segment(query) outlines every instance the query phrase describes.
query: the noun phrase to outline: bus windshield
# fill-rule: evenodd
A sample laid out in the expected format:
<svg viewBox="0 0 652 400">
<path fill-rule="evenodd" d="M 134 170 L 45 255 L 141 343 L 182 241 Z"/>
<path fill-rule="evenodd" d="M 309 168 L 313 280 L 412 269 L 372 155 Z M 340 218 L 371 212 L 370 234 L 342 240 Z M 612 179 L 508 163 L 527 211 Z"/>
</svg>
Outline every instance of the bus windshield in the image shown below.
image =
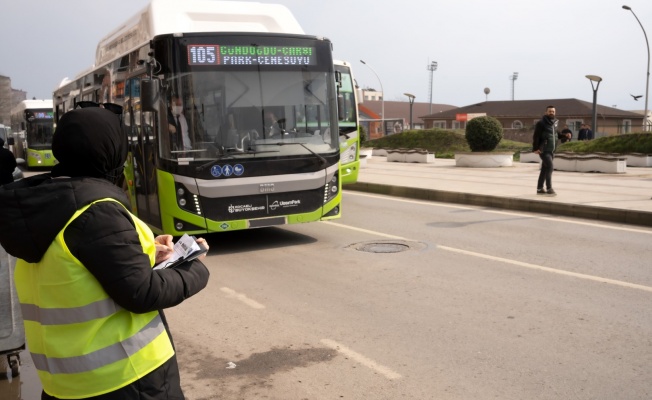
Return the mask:
<svg viewBox="0 0 652 400">
<path fill-rule="evenodd" d="M 26 140 L 30 148 L 38 150 L 49 149 L 51 148 L 53 133 L 53 114 L 52 110 L 26 110 Z"/>
<path fill-rule="evenodd" d="M 266 156 L 284 156 L 306 154 L 305 146 L 316 153 L 332 153 L 338 151 L 337 132 L 332 132 L 330 106 L 328 99 L 330 76 L 324 72 L 287 71 L 218 71 L 198 72 L 182 75 L 168 75 L 163 79 L 168 82 L 166 120 L 160 122 L 161 130 L 160 157 L 172 159 L 179 158 L 201 160 L 216 158 L 226 155 L 243 158 Z M 286 146 L 290 143 L 303 144 L 304 146 Z"/>
</svg>

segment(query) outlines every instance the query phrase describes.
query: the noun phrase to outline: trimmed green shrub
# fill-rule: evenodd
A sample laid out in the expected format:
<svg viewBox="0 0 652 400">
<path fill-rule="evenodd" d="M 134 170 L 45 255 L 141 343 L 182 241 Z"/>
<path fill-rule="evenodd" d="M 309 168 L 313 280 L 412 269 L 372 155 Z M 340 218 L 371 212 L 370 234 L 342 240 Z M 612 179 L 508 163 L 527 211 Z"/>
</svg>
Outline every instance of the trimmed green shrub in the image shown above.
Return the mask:
<svg viewBox="0 0 652 400">
<path fill-rule="evenodd" d="M 472 152 L 487 152 L 492 151 L 496 148 L 503 137 L 503 129 L 501 123 L 495 118 L 487 116 L 482 116 L 474 118 L 467 122 L 465 133 L 466 140 Z"/>
</svg>

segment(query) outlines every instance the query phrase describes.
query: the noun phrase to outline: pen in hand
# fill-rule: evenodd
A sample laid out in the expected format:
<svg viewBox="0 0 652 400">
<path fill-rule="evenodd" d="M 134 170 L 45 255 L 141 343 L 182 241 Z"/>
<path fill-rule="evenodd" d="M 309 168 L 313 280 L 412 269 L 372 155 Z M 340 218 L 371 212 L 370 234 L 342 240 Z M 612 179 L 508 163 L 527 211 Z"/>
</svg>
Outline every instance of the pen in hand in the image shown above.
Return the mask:
<svg viewBox="0 0 652 400">
<path fill-rule="evenodd" d="M 173 251 L 173 241 L 171 235 L 160 235 L 155 238 L 155 245 L 156 249 L 155 264 L 157 264 L 167 259 L 172 255 Z"/>
</svg>

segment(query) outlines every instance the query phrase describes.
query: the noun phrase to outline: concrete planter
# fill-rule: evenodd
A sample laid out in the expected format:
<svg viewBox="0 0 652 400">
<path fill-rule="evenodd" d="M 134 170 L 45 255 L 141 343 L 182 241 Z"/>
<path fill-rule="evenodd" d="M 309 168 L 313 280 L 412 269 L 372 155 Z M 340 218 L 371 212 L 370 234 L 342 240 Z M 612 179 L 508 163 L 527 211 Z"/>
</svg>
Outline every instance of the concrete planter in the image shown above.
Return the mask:
<svg viewBox="0 0 652 400">
<path fill-rule="evenodd" d="M 562 153 L 555 156 L 554 163 L 554 170 L 574 172 L 593 172 L 617 174 L 626 173 L 627 159 L 623 156 L 588 154 L 578 154 Z"/>
<path fill-rule="evenodd" d="M 625 155 L 627 162 L 627 166 L 638 167 L 652 167 L 652 155 L 639 153 L 632 153 Z"/>
<path fill-rule="evenodd" d="M 368 148 L 361 148 L 359 152 L 361 158 L 364 156 L 368 159 L 372 158 L 374 149 Z"/>
<path fill-rule="evenodd" d="M 540 163 L 541 161 L 540 157 L 538 154 L 531 152 L 521 152 L 520 155 L 520 162 L 523 163 Z"/>
<path fill-rule="evenodd" d="M 505 167 L 509 167 L 513 166 L 513 153 L 509 152 L 466 152 L 464 153 L 456 153 L 455 156 L 456 166 L 461 167 L 482 168 Z"/>
<path fill-rule="evenodd" d="M 360 163 L 359 164 L 360 168 L 366 168 L 367 164 L 367 159 L 371 157 L 364 154 L 360 154 L 360 160 L 359 158 Z"/>
<path fill-rule="evenodd" d="M 417 149 L 388 149 L 387 152 L 387 161 L 390 162 L 417 163 L 434 163 L 434 154 L 430 154 L 427 150 Z"/>
</svg>

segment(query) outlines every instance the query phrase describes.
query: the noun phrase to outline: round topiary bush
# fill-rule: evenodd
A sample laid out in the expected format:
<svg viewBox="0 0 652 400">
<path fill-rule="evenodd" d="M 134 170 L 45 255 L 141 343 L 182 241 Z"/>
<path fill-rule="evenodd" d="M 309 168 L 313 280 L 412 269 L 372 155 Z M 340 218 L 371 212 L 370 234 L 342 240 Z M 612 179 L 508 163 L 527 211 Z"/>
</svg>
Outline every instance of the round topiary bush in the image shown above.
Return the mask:
<svg viewBox="0 0 652 400">
<path fill-rule="evenodd" d="M 495 118 L 487 116 L 482 116 L 474 118 L 467 122 L 465 133 L 466 140 L 472 152 L 487 152 L 492 151 L 496 148 L 503 137 L 503 129 L 501 123 Z"/>
</svg>

